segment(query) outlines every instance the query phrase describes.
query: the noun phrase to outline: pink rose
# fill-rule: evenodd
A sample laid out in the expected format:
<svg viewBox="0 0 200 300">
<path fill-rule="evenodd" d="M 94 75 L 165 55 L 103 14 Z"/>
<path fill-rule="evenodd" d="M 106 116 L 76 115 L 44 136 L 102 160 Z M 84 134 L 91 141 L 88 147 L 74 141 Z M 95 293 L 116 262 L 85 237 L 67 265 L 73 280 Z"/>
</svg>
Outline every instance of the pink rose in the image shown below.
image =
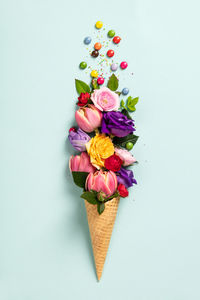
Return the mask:
<svg viewBox="0 0 200 300">
<path fill-rule="evenodd" d="M 117 94 L 106 87 L 102 87 L 102 88 L 94 90 L 94 91 L 91 96 L 91 99 L 96 107 L 100 110 L 103 111 L 117 111 L 120 105 L 120 102 L 118 94 Z"/>
<path fill-rule="evenodd" d="M 130 152 L 124 149 L 116 148 L 115 149 L 115 153 L 120 157 L 123 162 L 123 166 L 128 166 L 134 163 L 135 161 L 136 163 L 136 159 L 132 156 Z"/>
</svg>

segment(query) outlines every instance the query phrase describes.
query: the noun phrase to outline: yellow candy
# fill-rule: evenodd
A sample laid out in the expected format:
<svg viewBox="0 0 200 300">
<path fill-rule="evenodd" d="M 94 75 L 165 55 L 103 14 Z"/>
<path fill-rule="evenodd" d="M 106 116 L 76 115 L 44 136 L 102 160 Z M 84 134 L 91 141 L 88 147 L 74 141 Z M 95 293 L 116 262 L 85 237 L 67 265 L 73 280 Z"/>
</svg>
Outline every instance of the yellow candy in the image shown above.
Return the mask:
<svg viewBox="0 0 200 300">
<path fill-rule="evenodd" d="M 98 72 L 96 70 L 92 70 L 91 73 L 91 77 L 97 78 L 98 76 Z"/>
<path fill-rule="evenodd" d="M 96 26 L 97 29 L 101 29 L 103 25 L 104 24 L 100 21 L 97 21 L 95 26 Z"/>
</svg>

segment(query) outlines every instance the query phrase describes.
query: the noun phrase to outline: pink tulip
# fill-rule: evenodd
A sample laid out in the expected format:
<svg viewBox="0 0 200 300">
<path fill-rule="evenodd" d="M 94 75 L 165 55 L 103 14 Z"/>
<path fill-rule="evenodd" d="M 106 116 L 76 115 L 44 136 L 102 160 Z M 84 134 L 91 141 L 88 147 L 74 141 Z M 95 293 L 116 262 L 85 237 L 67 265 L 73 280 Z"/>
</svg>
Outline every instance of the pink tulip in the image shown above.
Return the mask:
<svg viewBox="0 0 200 300">
<path fill-rule="evenodd" d="M 125 150 L 126 149 L 115 148 L 115 153 L 121 158 L 123 162 L 123 166 L 128 166 L 134 163 L 135 161 L 136 163 L 136 160 L 129 151 Z"/>
<path fill-rule="evenodd" d="M 117 178 L 114 172 L 110 171 L 105 171 L 99 170 L 101 171 L 96 171 L 94 174 L 92 173 L 89 174 L 86 180 L 86 190 L 94 190 L 98 192 L 102 191 L 104 193 L 109 197 L 109 196 L 113 195 L 117 188 Z"/>
<path fill-rule="evenodd" d="M 81 155 L 71 156 L 69 162 L 69 167 L 71 171 L 82 172 L 92 172 L 92 174 L 95 170 L 95 169 L 90 162 L 90 160 L 89 156 L 86 152 L 82 152 Z"/>
<path fill-rule="evenodd" d="M 94 105 L 90 104 L 86 107 L 82 107 L 78 109 L 75 113 L 76 122 L 81 129 L 86 132 L 91 132 L 95 130 L 97 128 L 101 126 L 102 116 L 102 114 Z"/>
</svg>

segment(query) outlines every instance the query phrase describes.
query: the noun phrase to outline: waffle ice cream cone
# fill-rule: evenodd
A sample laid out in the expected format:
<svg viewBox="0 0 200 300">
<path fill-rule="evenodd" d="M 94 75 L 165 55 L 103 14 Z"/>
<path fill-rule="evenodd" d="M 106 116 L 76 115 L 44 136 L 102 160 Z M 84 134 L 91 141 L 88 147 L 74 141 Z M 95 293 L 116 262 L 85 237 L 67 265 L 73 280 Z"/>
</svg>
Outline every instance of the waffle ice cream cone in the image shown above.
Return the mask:
<svg viewBox="0 0 200 300">
<path fill-rule="evenodd" d="M 105 208 L 104 212 L 100 215 L 97 211 L 97 206 L 89 203 L 85 199 L 85 205 L 87 213 L 87 216 L 92 245 L 94 258 L 96 267 L 96 272 L 98 280 L 100 280 L 102 273 L 110 241 L 115 220 L 117 212 L 119 202 L 119 198 L 115 198 L 105 203 Z"/>
</svg>

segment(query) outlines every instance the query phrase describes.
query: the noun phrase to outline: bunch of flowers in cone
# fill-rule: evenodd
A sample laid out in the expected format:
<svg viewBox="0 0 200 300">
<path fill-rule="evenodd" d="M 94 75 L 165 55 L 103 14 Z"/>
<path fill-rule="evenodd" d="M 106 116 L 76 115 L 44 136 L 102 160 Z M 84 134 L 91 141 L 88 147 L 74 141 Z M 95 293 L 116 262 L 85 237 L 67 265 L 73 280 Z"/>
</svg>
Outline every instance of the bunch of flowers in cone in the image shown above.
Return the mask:
<svg viewBox="0 0 200 300">
<path fill-rule="evenodd" d="M 113 74 L 109 79 L 106 86 L 100 87 L 97 80 L 93 79 L 90 85 L 82 81 L 76 79 L 75 83 L 77 91 L 79 95 L 77 104 L 78 108 L 75 113 L 75 117 L 77 125 L 69 130 L 69 140 L 74 149 L 82 153 L 70 157 L 69 166 L 72 173 L 75 184 L 83 189 L 81 196 L 85 201 L 90 232 L 96 266 L 97 276 L 100 280 L 108 248 L 116 215 L 120 197 L 125 198 L 129 194 L 128 190 L 133 184 L 137 184 L 132 171 L 128 167 L 136 163 L 136 160 L 128 150 L 131 150 L 138 138 L 135 134 L 135 124 L 129 112 L 135 111 L 135 106 L 139 99 L 128 96 L 126 103 L 122 100 L 120 103 L 120 93 L 118 90 L 118 78 Z"/>
</svg>

